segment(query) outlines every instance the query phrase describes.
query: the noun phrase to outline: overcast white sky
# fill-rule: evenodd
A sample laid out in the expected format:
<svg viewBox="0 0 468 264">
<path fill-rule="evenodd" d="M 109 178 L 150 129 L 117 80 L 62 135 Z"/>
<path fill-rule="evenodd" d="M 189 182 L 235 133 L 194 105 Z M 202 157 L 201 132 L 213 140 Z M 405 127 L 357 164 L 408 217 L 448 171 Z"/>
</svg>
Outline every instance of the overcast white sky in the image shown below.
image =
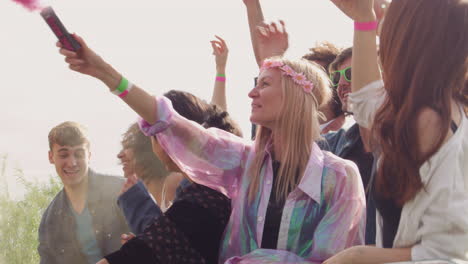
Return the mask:
<svg viewBox="0 0 468 264">
<path fill-rule="evenodd" d="M 204 99 L 210 99 L 215 71 L 214 60 L 209 42 L 215 33 L 226 39 L 230 50 L 227 70 L 228 110 L 241 125 L 245 135 L 249 135 L 250 100 L 247 95 L 258 72 L 251 47 L 245 9 L 242 0 L 133 0 L 129 1 L 115 0 L 51 0 L 50 3 L 69 31 L 76 32 L 85 38 L 89 45 L 129 79 L 154 94 L 160 94 L 170 89 L 186 90 Z M 92 153 L 91 164 L 97 171 L 121 175 L 121 170 L 116 155 L 120 149 L 120 136 L 136 118 L 135 114 L 113 95 L 97 80 L 68 70 L 55 46 L 56 39 L 38 13 L 31 13 L 12 1 L 2 0 L 0 4 L 0 70 L 2 87 L 0 97 L 0 155 L 7 154 L 10 192 L 22 193 L 13 176 L 13 168 L 21 168 L 28 179 L 46 180 L 50 175 L 56 175 L 54 167 L 48 163 L 47 154 L 48 149 L 47 134 L 52 127 L 66 120 L 73 120 L 89 126 L 92 142 Z M 262 0 L 266 20 L 284 19 L 290 36 L 289 58 L 298 58 L 318 41 L 327 40 L 344 47 L 352 44 L 352 22 L 346 18 L 327 0 Z"/>
</svg>

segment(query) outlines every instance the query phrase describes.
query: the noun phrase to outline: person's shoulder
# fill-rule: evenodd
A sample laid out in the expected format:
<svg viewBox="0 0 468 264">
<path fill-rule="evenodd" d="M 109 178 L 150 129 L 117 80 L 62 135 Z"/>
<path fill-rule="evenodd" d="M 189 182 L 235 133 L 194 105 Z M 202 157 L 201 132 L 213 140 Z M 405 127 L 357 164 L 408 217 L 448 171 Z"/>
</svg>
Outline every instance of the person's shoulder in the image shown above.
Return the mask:
<svg viewBox="0 0 468 264">
<path fill-rule="evenodd" d="M 41 225 L 46 223 L 52 221 L 53 217 L 54 216 L 60 214 L 64 210 L 66 205 L 65 200 L 65 193 L 63 189 L 56 194 L 56 195 L 49 204 L 47 208 L 44 211 L 42 215 L 41 221 Z"/>
<path fill-rule="evenodd" d="M 90 170 L 90 176 L 95 178 L 95 180 L 100 182 L 104 182 L 108 184 L 117 184 L 119 185 L 125 182 L 125 178 L 121 176 L 106 174 L 96 172 L 92 170 Z"/>
<path fill-rule="evenodd" d="M 359 172 L 358 168 L 355 163 L 349 160 L 345 159 L 342 158 L 328 151 L 322 151 L 324 155 L 324 161 L 323 159 L 324 167 L 328 170 L 330 170 L 341 175 L 355 174 L 355 173 L 359 174 Z"/>
</svg>

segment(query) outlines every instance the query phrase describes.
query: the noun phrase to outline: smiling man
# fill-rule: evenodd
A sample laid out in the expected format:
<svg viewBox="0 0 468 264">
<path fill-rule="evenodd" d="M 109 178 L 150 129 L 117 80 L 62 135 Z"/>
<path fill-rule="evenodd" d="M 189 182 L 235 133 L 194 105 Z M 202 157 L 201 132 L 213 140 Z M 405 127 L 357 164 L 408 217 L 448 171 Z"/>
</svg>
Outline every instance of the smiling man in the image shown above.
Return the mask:
<svg viewBox="0 0 468 264">
<path fill-rule="evenodd" d="M 126 221 L 116 203 L 120 190 L 124 182 L 123 178 L 99 174 L 88 168 L 91 155 L 89 142 L 84 126 L 74 122 L 65 122 L 53 128 L 49 133 L 49 160 L 55 167 L 64 187 L 55 197 L 43 214 L 39 230 L 39 245 L 38 249 L 42 264 L 67 263 L 96 263 L 104 256 L 120 248 L 120 235 L 129 231 Z"/>
</svg>

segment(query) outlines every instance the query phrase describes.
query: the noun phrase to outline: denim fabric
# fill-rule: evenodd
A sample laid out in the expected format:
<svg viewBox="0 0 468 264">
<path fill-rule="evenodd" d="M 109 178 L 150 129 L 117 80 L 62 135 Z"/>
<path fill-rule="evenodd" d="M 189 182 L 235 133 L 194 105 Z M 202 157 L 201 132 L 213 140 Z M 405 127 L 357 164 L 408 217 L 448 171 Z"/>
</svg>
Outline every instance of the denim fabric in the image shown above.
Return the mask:
<svg viewBox="0 0 468 264">
<path fill-rule="evenodd" d="M 139 182 L 133 186 L 126 192 L 121 195 L 118 199 L 118 204 L 122 210 L 131 230 L 134 234 L 138 234 L 142 233 L 144 229 L 158 217 L 162 214 L 162 212 L 158 205 L 153 200 L 150 195 L 141 181 L 137 181 Z"/>
</svg>

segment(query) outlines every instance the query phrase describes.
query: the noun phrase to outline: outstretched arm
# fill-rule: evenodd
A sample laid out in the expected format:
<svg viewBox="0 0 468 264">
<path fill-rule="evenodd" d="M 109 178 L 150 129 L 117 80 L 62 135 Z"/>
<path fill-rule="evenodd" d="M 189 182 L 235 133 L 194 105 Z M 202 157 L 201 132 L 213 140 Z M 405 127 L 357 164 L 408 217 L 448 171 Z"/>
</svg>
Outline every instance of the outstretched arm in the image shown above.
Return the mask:
<svg viewBox="0 0 468 264">
<path fill-rule="evenodd" d="M 226 92 L 226 66 L 228 54 L 228 48 L 224 40 L 220 36 L 215 36 L 218 40 L 210 41 L 213 49 L 213 55 L 215 56 L 216 68 L 216 76 L 211 103 L 217 105 L 223 109 L 221 110 L 227 111 Z"/>
<path fill-rule="evenodd" d="M 60 53 L 65 56 L 65 60 L 69 65 L 70 69 L 96 78 L 100 80 L 108 87 L 110 91 L 115 91 L 121 84 L 123 76 L 118 72 L 109 64 L 106 62 L 92 50 L 90 49 L 82 38 L 76 35 L 73 35 L 81 45 L 83 47 L 77 52 L 70 51 L 63 48 L 59 41 L 56 46 L 60 47 Z M 156 122 L 157 112 L 156 101 L 152 96 L 142 89 L 134 85 L 133 87 L 123 99 L 134 111 L 150 124 L 154 124 Z"/>
</svg>

